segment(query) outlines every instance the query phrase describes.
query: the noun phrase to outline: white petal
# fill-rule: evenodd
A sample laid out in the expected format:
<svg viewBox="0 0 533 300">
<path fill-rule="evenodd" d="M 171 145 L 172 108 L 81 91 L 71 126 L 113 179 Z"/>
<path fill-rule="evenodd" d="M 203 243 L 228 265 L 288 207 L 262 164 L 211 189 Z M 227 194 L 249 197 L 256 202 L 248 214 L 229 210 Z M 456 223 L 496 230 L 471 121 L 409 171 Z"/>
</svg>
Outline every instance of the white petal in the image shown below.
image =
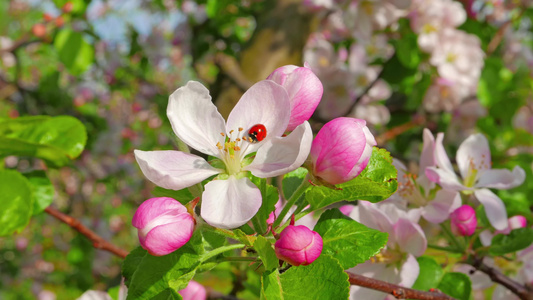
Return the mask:
<svg viewBox="0 0 533 300">
<path fill-rule="evenodd" d="M 393 225 L 391 220 L 387 214 L 379 209 L 377 205 L 366 201 L 358 201 L 358 203 L 360 223 L 364 224 L 365 226 L 385 232 L 389 233 L 389 235 L 392 233 Z M 390 235 L 388 239 L 391 239 Z"/>
<path fill-rule="evenodd" d="M 206 154 L 218 157 L 217 143 L 224 144 L 225 139 L 220 133 L 226 133 L 224 120 L 211 100 L 208 90 L 201 83 L 194 81 L 189 81 L 186 86 L 179 88 L 170 96 L 167 111 L 167 116 L 176 135 L 186 144 L 199 151 Z"/>
<path fill-rule="evenodd" d="M 447 172 L 454 173 L 454 172 L 453 168 L 444 148 L 443 143 L 444 134 L 442 133 L 438 133 L 435 142 L 435 156 L 434 158 L 437 165 L 442 169 L 446 170 Z"/>
<path fill-rule="evenodd" d="M 482 134 L 473 134 L 463 141 L 458 150 L 456 156 L 457 162 L 462 178 L 466 178 L 470 169 L 472 168 L 476 170 L 486 170 L 490 169 L 491 161 L 491 155 L 489 146 L 486 137 Z"/>
<path fill-rule="evenodd" d="M 478 187 L 483 187 L 501 189 L 507 189 L 515 187 L 522 184 L 524 182 L 526 175 L 524 170 L 520 166 L 515 166 L 512 172 L 508 170 L 504 169 L 490 169 L 483 172 L 480 176 L 478 181 L 475 186 Z"/>
<path fill-rule="evenodd" d="M 492 232 L 490 230 L 486 229 L 480 233 L 479 237 L 482 244 L 482 245 L 487 247 L 491 245 L 493 236 Z"/>
<path fill-rule="evenodd" d="M 495 194 L 491 191 L 487 189 L 481 189 L 473 191 L 478 201 L 484 206 L 485 212 L 491 224 L 495 229 L 499 230 L 503 230 L 508 227 L 507 216 L 507 212 L 505 206 L 500 198 Z"/>
<path fill-rule="evenodd" d="M 244 151 L 244 155 L 254 152 L 263 144 L 270 139 L 274 137 L 280 137 L 285 131 L 289 122 L 290 116 L 290 101 L 286 89 L 271 80 L 264 80 L 255 84 L 249 89 L 244 94 L 229 115 L 227 122 L 227 132 L 231 131 L 238 132 L 239 127 L 244 129 L 239 136 L 246 135 L 251 127 L 257 124 L 261 124 L 265 126 L 267 133 L 266 139 L 258 143 L 249 145 Z"/>
<path fill-rule="evenodd" d="M 447 219 L 451 213 L 461 205 L 461 199 L 459 194 L 457 191 L 447 190 L 439 190 L 436 194 L 435 198 L 425 207 L 422 216 L 429 222 L 437 224 L 441 223 Z"/>
<path fill-rule="evenodd" d="M 293 171 L 304 163 L 309 154 L 313 137 L 312 130 L 308 122 L 306 121 L 294 129 L 294 131 L 286 137 L 275 137 L 269 140 L 263 145 L 258 150 L 255 158 L 252 163 L 243 169 L 250 171 L 254 175 L 262 178 L 273 177 Z"/>
<path fill-rule="evenodd" d="M 259 189 L 246 177 L 238 179 L 231 175 L 227 180 L 215 180 L 210 182 L 205 185 L 205 190 L 202 195 L 201 216 L 207 223 L 215 227 L 231 229 L 241 226 L 250 220 L 257 212 L 261 206 L 262 202 L 261 193 Z"/>
<path fill-rule="evenodd" d="M 222 171 L 212 167 L 202 158 L 198 156 L 177 151 L 148 151 L 134 150 L 135 157 L 144 175 L 151 181 L 157 185 L 167 189 L 179 190 L 193 185 L 213 175 L 220 173 Z"/>
<path fill-rule="evenodd" d="M 423 131 L 423 147 L 420 159 L 420 167 L 419 176 L 425 175 L 425 168 L 428 167 L 435 166 L 436 162 L 435 161 L 435 140 L 432 133 L 429 129 L 425 128 Z"/>
<path fill-rule="evenodd" d="M 398 282 L 398 285 L 409 288 L 412 287 L 418 277 L 420 270 L 420 268 L 418 262 L 414 256 L 410 254 L 408 254 L 406 261 L 405 261 L 400 270 L 400 282 Z"/>
<path fill-rule="evenodd" d="M 400 218 L 394 226 L 394 233 L 396 240 L 402 251 L 410 253 L 418 257 L 422 255 L 425 251 L 427 247 L 427 241 L 424 232 L 418 224 L 414 223 L 407 219 Z"/>
<path fill-rule="evenodd" d="M 442 168 L 431 167 L 427 167 L 425 173 L 429 180 L 438 184 L 445 189 L 455 190 L 456 191 L 469 190 L 471 189 L 466 187 L 460 183 L 455 173 L 454 173 Z"/>
</svg>

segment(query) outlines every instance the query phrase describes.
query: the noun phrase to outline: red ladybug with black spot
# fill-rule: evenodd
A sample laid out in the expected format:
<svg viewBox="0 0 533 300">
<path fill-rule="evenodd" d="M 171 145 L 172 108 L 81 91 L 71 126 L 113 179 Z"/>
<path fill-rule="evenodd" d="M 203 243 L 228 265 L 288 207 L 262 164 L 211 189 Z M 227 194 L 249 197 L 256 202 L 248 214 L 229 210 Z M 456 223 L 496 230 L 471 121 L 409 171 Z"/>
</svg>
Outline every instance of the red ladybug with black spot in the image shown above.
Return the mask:
<svg viewBox="0 0 533 300">
<path fill-rule="evenodd" d="M 251 143 L 255 143 L 260 142 L 265 139 L 266 135 L 267 137 L 267 132 L 266 127 L 262 124 L 257 124 L 252 126 L 248 132 L 249 140 Z"/>
</svg>

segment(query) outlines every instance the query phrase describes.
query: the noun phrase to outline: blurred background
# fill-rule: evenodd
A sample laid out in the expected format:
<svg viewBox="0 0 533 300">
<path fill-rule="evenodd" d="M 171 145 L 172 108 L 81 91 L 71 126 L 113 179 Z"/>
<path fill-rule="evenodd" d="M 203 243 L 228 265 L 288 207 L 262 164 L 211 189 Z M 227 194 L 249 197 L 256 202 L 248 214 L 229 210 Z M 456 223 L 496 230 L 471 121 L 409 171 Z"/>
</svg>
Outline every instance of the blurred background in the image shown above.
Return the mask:
<svg viewBox="0 0 533 300">
<path fill-rule="evenodd" d="M 382 0 L 366 1 L 317 0 L 243 1 L 219 0 L 182 1 L 164 0 L 2 0 L 0 8 L 0 118 L 15 118 L 28 115 L 71 115 L 82 121 L 89 133 L 85 150 L 70 166 L 49 170 L 41 160 L 10 156 L 4 159 L 4 167 L 26 172 L 45 169 L 55 189 L 53 206 L 74 217 L 106 239 L 129 251 L 139 245 L 131 220 L 136 208 L 152 195 L 153 184 L 145 180 L 134 159 L 133 149 L 151 150 L 175 149 L 175 139 L 166 115 L 168 96 L 189 80 L 198 80 L 208 87 L 221 113 L 226 116 L 245 90 L 280 66 L 291 64 L 310 67 L 324 83 L 323 100 L 310 121 L 315 131 L 334 117 L 348 116 L 366 119 L 380 145 L 405 162 L 418 161 L 423 128 L 444 132 L 451 154 L 470 133 L 480 131 L 490 138 L 495 168 L 520 164 L 532 179 L 533 136 L 532 25 L 533 11 L 528 1 L 457 1 L 431 0 L 425 6 L 419 1 Z M 0 238 L 0 299 L 75 299 L 88 289 L 106 290 L 121 283 L 121 259 L 107 252 L 94 249 L 89 241 L 69 227 L 46 214 L 39 214 L 17 235 Z M 209 274 L 203 274 L 197 279 L 213 290 L 254 300 L 259 294 L 259 279 L 251 270 L 223 264 Z M 518 189 L 498 192 L 511 214 L 523 213 L 531 220 L 530 207 L 533 203 L 533 182 L 527 182 Z M 439 33 L 441 40 L 433 41 L 435 32 Z"/>
</svg>

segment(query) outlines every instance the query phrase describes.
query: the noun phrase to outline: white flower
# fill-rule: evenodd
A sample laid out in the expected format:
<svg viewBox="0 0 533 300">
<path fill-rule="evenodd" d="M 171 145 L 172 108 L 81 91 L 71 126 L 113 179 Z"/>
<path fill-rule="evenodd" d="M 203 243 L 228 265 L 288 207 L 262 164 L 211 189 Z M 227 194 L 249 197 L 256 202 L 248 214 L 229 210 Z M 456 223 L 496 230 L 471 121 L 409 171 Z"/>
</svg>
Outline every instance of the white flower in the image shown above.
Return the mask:
<svg viewBox="0 0 533 300">
<path fill-rule="evenodd" d="M 254 216 L 261 206 L 262 202 L 260 190 L 246 177 L 247 171 L 260 178 L 277 176 L 291 171 L 299 167 L 308 156 L 312 140 L 312 131 L 307 121 L 300 125 L 287 137 L 282 137 L 290 118 L 290 107 L 289 96 L 283 87 L 270 80 L 264 80 L 253 85 L 242 97 L 230 114 L 226 123 L 212 102 L 208 90 L 200 83 L 191 81 L 174 92 L 170 97 L 167 109 L 167 115 L 176 134 L 180 139 L 191 147 L 205 154 L 216 157 L 221 161 L 222 168 L 215 168 L 202 157 L 178 151 L 146 151 L 135 150 L 136 159 L 146 177 L 156 184 L 164 188 L 178 190 L 194 185 L 211 176 L 219 174 L 214 180 L 206 184 L 202 196 L 201 215 L 206 222 L 215 227 L 228 228 L 235 228 L 244 224 Z M 267 133 L 263 140 L 253 143 L 248 136 L 249 130 L 256 124 L 263 124 Z M 248 156 L 254 152 L 256 156 Z"/>
</svg>

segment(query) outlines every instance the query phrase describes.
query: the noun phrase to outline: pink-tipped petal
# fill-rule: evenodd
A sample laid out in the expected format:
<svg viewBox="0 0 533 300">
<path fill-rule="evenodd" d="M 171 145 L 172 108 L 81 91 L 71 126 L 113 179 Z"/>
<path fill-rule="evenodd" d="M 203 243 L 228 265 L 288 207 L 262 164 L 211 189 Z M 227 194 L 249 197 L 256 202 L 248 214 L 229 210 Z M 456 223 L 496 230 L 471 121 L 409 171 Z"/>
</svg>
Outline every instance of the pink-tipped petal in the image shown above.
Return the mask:
<svg viewBox="0 0 533 300">
<path fill-rule="evenodd" d="M 505 206 L 500 198 L 495 194 L 491 191 L 487 189 L 479 189 L 474 191 L 476 198 L 484 207 L 487 217 L 494 228 L 498 230 L 504 230 L 508 227 L 507 216 L 507 212 Z"/>
<path fill-rule="evenodd" d="M 257 124 L 261 124 L 265 126 L 267 134 L 264 140 L 258 143 L 249 145 L 246 149 L 244 155 L 254 152 L 267 141 L 274 137 L 280 137 L 284 133 L 289 121 L 290 115 L 290 104 L 288 95 L 285 89 L 278 84 L 270 80 L 264 80 L 255 84 L 246 91 L 231 112 L 228 118 L 226 127 L 228 132 L 232 130 L 238 132 L 239 128 L 243 128 L 244 133 L 247 133 L 250 128 Z"/>
<path fill-rule="evenodd" d="M 509 226 L 512 230 L 520 228 L 525 228 L 527 225 L 527 220 L 524 216 L 518 215 L 517 215 L 508 219 L 508 222 Z"/>
<path fill-rule="evenodd" d="M 193 185 L 213 175 L 220 173 L 222 171 L 212 167 L 202 158 L 198 156 L 177 151 L 148 151 L 134 150 L 135 157 L 144 175 L 151 181 L 157 185 L 168 189 L 179 190 Z"/>
<path fill-rule="evenodd" d="M 447 155 L 443 145 L 444 134 L 442 133 L 438 133 L 436 137 L 435 144 L 435 154 L 434 158 L 436 163 L 438 167 L 450 173 L 454 173 L 454 171 L 450 161 L 448 155 Z"/>
<path fill-rule="evenodd" d="M 229 176 L 228 180 L 215 180 L 210 182 L 205 185 L 205 190 L 202 195 L 201 214 L 202 218 L 209 224 L 215 227 L 230 229 L 236 228 L 248 222 L 257 212 L 262 205 L 261 191 L 246 177 L 237 179 L 233 176 Z"/>
<path fill-rule="evenodd" d="M 457 191 L 447 190 L 439 190 L 436 194 L 435 198 L 423 209 L 422 215 L 426 220 L 432 223 L 439 224 L 448 219 L 450 213 L 457 209 L 461 204 L 461 199 L 459 194 Z"/>
<path fill-rule="evenodd" d="M 426 167 L 431 167 L 436 165 L 435 156 L 435 140 L 430 130 L 426 128 L 423 131 L 423 147 L 420 159 L 420 167 L 419 176 L 424 175 Z"/>
<path fill-rule="evenodd" d="M 268 78 L 283 86 L 287 90 L 291 105 L 291 115 L 287 130 L 287 131 L 291 131 L 299 125 L 308 120 L 315 110 L 319 103 L 323 93 L 323 87 L 320 81 L 310 68 L 304 67 L 297 67 L 292 65 L 288 65 L 275 70 Z"/>
<path fill-rule="evenodd" d="M 220 133 L 226 133 L 226 129 L 224 120 L 211 100 L 208 90 L 201 83 L 194 81 L 190 81 L 184 86 L 179 88 L 170 96 L 167 111 L 167 115 L 175 133 L 184 143 L 201 152 L 213 156 L 218 156 L 217 143 L 224 144 L 224 138 Z"/>
<path fill-rule="evenodd" d="M 193 280 L 190 280 L 186 288 L 179 291 L 178 293 L 182 296 L 183 300 L 203 300 L 207 299 L 207 292 L 204 286 L 203 286 L 199 283 Z"/>
<path fill-rule="evenodd" d="M 419 225 L 410 221 L 409 219 L 400 218 L 394 226 L 394 233 L 398 244 L 403 251 L 410 253 L 417 257 L 423 255 L 427 247 L 427 240 L 423 231 Z"/>
<path fill-rule="evenodd" d="M 520 185 L 524 182 L 526 175 L 524 170 L 520 166 L 515 166 L 512 172 L 508 170 L 504 169 L 490 169 L 485 171 L 481 174 L 477 183 L 476 182 L 476 187 L 481 187 L 501 189 L 509 189 Z"/>
<path fill-rule="evenodd" d="M 350 180 L 357 176 L 366 166 L 371 155 L 372 151 L 372 146 L 376 145 L 374 138 L 366 126 L 366 121 L 358 119 L 341 117 L 343 118 L 337 118 L 325 124 L 319 132 L 313 141 L 310 154 L 310 158 L 313 165 L 313 174 L 325 181 L 331 184 L 339 184 Z"/>
<path fill-rule="evenodd" d="M 306 121 L 300 125 L 290 134 L 286 137 L 275 137 L 266 142 L 257 152 L 255 158 L 252 163 L 243 169 L 250 171 L 255 176 L 262 178 L 273 177 L 285 174 L 298 168 L 305 162 L 309 154 L 313 137 L 312 131 L 309 123 Z"/>
<path fill-rule="evenodd" d="M 491 155 L 490 150 L 487 139 L 484 135 L 480 134 L 473 134 L 463 141 L 458 150 L 456 156 L 457 162 L 462 178 L 466 178 L 469 174 L 469 170 L 472 168 L 476 170 L 482 171 L 490 169 L 491 165 Z"/>
</svg>

